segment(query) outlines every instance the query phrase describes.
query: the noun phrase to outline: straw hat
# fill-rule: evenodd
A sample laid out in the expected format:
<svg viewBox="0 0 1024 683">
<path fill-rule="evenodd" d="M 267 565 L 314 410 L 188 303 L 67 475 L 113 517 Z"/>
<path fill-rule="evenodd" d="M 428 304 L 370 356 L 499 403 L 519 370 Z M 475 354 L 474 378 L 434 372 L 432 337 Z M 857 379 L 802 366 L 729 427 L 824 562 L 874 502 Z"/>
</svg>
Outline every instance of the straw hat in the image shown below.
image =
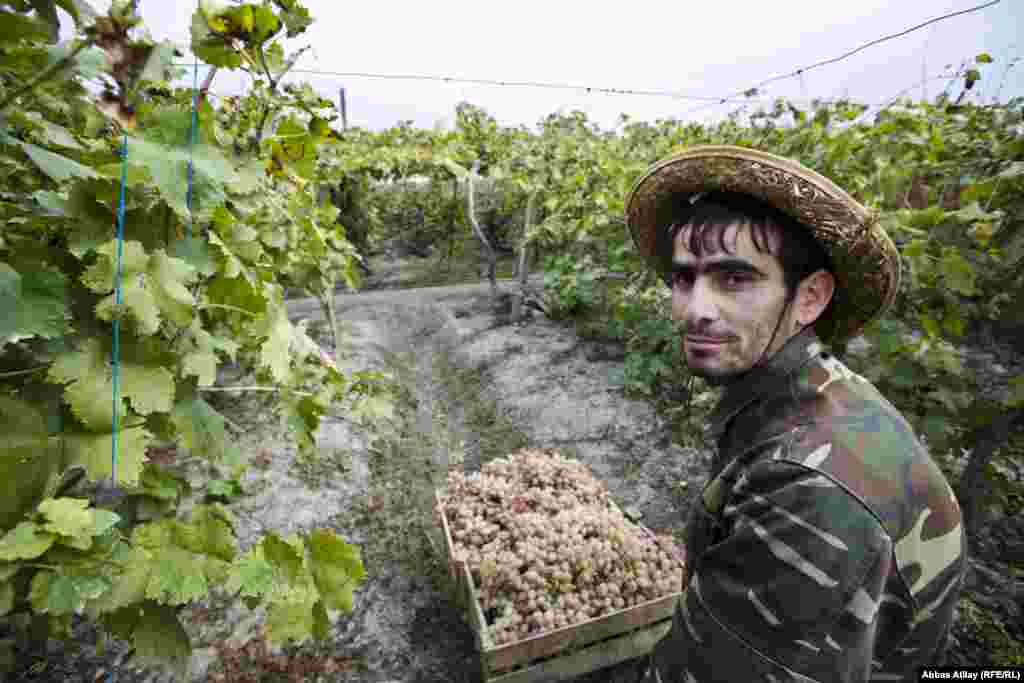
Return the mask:
<svg viewBox="0 0 1024 683">
<path fill-rule="evenodd" d="M 809 228 L 828 253 L 836 280 L 832 308 L 814 323 L 818 338 L 827 343 L 843 342 L 856 335 L 871 321 L 881 316 L 894 301 L 900 282 L 900 257 L 896 247 L 879 223 L 879 213 L 864 207 L 827 178 L 792 160 L 748 148 L 708 145 L 693 147 L 657 162 L 635 183 L 626 200 L 626 222 L 640 254 L 651 267 L 667 279 L 666 267 L 670 258 L 656 253 L 657 231 L 667 229 L 673 207 L 683 198 L 715 190 L 745 193 L 767 202 Z"/>
</svg>

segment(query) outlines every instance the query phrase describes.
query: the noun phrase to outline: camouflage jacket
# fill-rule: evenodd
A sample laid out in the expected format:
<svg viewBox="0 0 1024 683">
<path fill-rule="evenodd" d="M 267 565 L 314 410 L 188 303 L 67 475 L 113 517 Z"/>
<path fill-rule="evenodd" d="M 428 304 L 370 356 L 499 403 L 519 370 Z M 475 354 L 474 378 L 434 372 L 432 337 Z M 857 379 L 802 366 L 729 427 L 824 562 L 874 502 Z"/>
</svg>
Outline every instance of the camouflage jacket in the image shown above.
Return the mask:
<svg viewBox="0 0 1024 683">
<path fill-rule="evenodd" d="M 827 352 L 812 330 L 804 330 L 764 365 L 727 387 L 711 419 L 710 433 L 718 445 L 709 483 L 693 505 L 687 527 L 688 582 L 668 635 L 653 649 L 644 680 L 668 683 L 801 682 L 839 683 L 912 680 L 920 666 L 940 663 L 966 568 L 966 543 L 959 506 L 949 483 L 901 414 L 868 382 Z"/>
</svg>

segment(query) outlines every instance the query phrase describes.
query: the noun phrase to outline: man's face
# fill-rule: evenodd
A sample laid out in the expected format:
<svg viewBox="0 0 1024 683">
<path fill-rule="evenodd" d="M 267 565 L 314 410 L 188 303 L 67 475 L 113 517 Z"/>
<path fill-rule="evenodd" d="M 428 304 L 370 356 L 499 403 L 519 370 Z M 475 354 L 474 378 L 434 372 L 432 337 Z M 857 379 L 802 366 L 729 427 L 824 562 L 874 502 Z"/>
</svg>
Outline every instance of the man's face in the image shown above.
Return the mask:
<svg viewBox="0 0 1024 683">
<path fill-rule="evenodd" d="M 764 352 L 766 360 L 782 347 L 795 330 L 792 305 L 783 318 L 771 347 L 765 351 L 785 306 L 785 291 L 782 266 L 776 255 L 780 237 L 774 230 L 767 231 L 769 254 L 758 251 L 752 240 L 749 227 L 733 224 L 724 229 L 723 242 L 732 253 L 718 250 L 718 238 L 705 240 L 703 253 L 699 259 L 688 250 L 690 234 L 689 225 L 679 231 L 674 242 L 673 264 L 672 315 L 674 320 L 685 323 L 684 346 L 687 364 L 691 372 L 713 385 L 727 384 L 752 367 Z"/>
</svg>

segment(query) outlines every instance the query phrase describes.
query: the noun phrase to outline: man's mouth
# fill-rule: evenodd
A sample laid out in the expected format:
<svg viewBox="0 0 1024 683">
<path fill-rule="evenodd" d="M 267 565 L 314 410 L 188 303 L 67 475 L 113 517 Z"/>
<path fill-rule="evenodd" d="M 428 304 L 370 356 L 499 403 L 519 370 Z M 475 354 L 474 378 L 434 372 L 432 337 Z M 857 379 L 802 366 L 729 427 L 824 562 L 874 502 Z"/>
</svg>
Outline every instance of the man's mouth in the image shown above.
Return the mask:
<svg viewBox="0 0 1024 683">
<path fill-rule="evenodd" d="M 700 336 L 687 336 L 686 340 L 691 343 L 696 344 L 720 344 L 729 340 L 726 338 L 706 337 Z"/>
</svg>

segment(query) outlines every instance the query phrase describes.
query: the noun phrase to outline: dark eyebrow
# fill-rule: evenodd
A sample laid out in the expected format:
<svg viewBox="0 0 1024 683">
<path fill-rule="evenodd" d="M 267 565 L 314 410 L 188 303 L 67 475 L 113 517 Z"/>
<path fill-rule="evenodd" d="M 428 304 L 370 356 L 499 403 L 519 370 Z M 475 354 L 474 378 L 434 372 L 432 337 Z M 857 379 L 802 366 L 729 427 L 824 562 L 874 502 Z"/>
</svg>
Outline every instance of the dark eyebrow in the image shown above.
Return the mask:
<svg viewBox="0 0 1024 683">
<path fill-rule="evenodd" d="M 744 272 L 761 277 L 767 277 L 767 274 L 749 262 L 738 258 L 724 258 L 718 260 L 709 262 L 704 265 L 702 270 L 706 272 Z M 694 264 L 690 262 L 683 262 L 672 260 L 672 273 L 692 273 L 696 270 Z"/>
</svg>

